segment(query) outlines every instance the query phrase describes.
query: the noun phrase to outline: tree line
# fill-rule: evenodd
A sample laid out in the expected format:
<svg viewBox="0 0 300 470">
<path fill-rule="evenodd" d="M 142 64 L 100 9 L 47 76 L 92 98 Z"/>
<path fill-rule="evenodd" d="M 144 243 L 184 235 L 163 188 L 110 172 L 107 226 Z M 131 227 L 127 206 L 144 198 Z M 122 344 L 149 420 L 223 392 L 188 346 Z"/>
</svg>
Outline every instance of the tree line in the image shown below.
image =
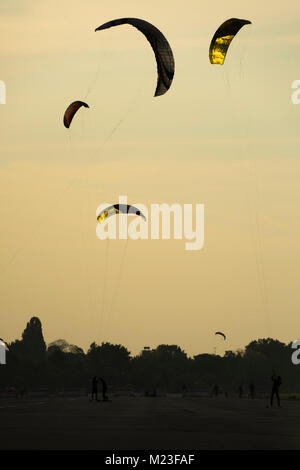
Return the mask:
<svg viewBox="0 0 300 470">
<path fill-rule="evenodd" d="M 234 393 L 242 385 L 245 391 L 252 382 L 258 394 L 270 391 L 270 378 L 274 369 L 283 378 L 282 392 L 300 392 L 300 369 L 292 364 L 291 357 L 292 353 L 291 344 L 285 344 L 275 339 L 268 338 L 251 341 L 244 349 L 236 351 L 226 351 L 223 357 L 215 354 L 200 354 L 190 357 L 178 346 L 161 344 L 153 350 L 145 349 L 133 357 L 125 346 L 104 342 L 100 344 L 92 343 L 86 353 L 79 347 L 68 343 L 64 340 L 58 340 L 46 345 L 43 336 L 41 320 L 34 316 L 27 324 L 21 339 L 10 343 L 6 364 L 0 367 L 0 390 L 10 389 L 27 391 L 44 388 L 53 393 L 67 389 L 90 388 L 91 378 L 95 375 L 104 377 L 111 390 L 130 390 L 138 392 L 152 391 L 167 392 L 181 392 L 185 390 L 210 392 L 216 384 L 225 392 Z"/>
</svg>

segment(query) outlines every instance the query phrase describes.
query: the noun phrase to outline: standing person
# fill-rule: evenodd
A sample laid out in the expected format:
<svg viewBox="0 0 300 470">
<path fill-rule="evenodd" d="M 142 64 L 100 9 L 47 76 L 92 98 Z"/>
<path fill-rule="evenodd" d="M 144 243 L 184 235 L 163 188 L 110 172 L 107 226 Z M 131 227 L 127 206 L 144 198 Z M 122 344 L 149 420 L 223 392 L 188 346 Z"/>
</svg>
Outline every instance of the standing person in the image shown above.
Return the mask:
<svg viewBox="0 0 300 470">
<path fill-rule="evenodd" d="M 92 380 L 92 391 L 91 400 L 92 402 L 95 394 L 95 398 L 97 402 L 98 400 L 98 380 L 96 376 L 94 376 Z"/>
<path fill-rule="evenodd" d="M 281 407 L 280 403 L 279 390 L 282 380 L 280 376 L 276 376 L 275 371 L 273 371 L 273 374 L 271 378 L 272 382 L 273 382 L 272 387 L 270 401 L 271 408 L 273 405 L 273 400 L 275 394 L 277 401 L 278 408 L 279 407 Z"/>
<path fill-rule="evenodd" d="M 243 396 L 243 385 L 240 385 L 238 389 L 239 397 L 240 398 L 244 397 Z"/>
<path fill-rule="evenodd" d="M 215 384 L 215 385 L 212 392 L 212 396 L 214 396 L 215 394 L 216 398 L 219 394 L 219 388 L 218 384 Z"/>
<path fill-rule="evenodd" d="M 107 389 L 107 385 L 105 381 L 102 377 L 99 377 L 100 380 L 102 384 L 102 397 L 103 401 L 108 401 L 108 396 L 106 395 Z"/>
<path fill-rule="evenodd" d="M 252 398 L 253 400 L 255 393 L 255 387 L 253 383 L 250 383 L 249 388 L 250 394 L 250 398 Z"/>
</svg>

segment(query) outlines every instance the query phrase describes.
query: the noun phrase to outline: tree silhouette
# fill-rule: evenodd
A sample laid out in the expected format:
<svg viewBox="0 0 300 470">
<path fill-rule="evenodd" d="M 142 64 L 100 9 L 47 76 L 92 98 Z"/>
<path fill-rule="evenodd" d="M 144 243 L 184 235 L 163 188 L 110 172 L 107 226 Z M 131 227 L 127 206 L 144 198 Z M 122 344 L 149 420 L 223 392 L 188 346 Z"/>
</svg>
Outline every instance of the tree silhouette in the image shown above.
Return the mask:
<svg viewBox="0 0 300 470">
<path fill-rule="evenodd" d="M 291 361 L 292 350 L 291 343 L 287 345 L 275 339 L 269 338 L 253 340 L 243 350 L 233 351 L 226 351 L 223 357 L 213 354 L 200 354 L 190 358 L 178 345 L 161 344 L 154 349 L 146 348 L 134 357 L 123 345 L 102 342 L 100 346 L 93 342 L 86 354 L 81 348 L 62 339 L 50 343 L 47 349 L 43 336 L 42 325 L 38 317 L 33 317 L 27 324 L 21 339 L 11 343 L 7 356 L 7 364 L 1 368 L 0 389 L 9 387 L 33 389 L 42 387 L 54 392 L 69 388 L 89 388 L 91 379 L 94 375 L 104 377 L 110 388 L 132 389 L 143 392 L 147 391 L 180 392 L 184 390 L 198 390 L 209 394 L 216 383 L 220 389 L 234 394 L 241 383 L 246 391 L 250 383 L 255 384 L 256 395 L 269 393 L 271 385 L 272 370 L 283 377 L 282 391 L 300 392 L 300 377 L 297 366 L 293 365 Z"/>
</svg>

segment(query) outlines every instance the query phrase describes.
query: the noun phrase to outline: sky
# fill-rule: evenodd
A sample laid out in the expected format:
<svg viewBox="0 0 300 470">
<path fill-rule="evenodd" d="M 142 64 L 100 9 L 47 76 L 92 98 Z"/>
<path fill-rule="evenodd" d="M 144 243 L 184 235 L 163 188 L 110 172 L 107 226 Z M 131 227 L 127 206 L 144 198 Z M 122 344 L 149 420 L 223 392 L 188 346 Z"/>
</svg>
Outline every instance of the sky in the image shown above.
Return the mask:
<svg viewBox="0 0 300 470">
<path fill-rule="evenodd" d="M 292 103 L 292 81 L 299 79 L 300 39 L 300 4 L 294 1 L 272 3 L 272 10 L 261 2 L 219 1 L 211 2 L 153 1 L 55 1 L 11 0 L 0 4 L 0 79 L 6 83 L 6 105 L 0 104 L 1 135 L 0 152 L 0 202 L 1 224 L 0 291 L 1 337 L 10 342 L 19 337 L 32 315 L 40 318 L 46 343 L 62 338 L 87 350 L 92 341 L 123 344 L 135 355 L 145 346 L 155 347 L 160 344 L 177 344 L 189 355 L 237 350 L 257 338 L 272 337 L 288 343 L 298 338 L 300 289 L 299 211 L 300 193 L 299 132 L 300 106 Z M 126 195 L 129 203 L 149 206 L 156 203 L 205 204 L 205 244 L 199 252 L 184 250 L 184 240 L 99 240 L 96 235 L 96 209 L 101 203 L 117 203 L 120 195 Z M 175 76 L 170 89 L 164 96 L 153 98 L 156 84 L 155 57 L 149 44 L 140 32 L 128 25 L 95 32 L 95 28 L 109 20 L 124 17 L 143 18 L 158 27 L 169 41 L 175 57 Z M 232 42 L 224 66 L 210 65 L 208 58 L 209 43 L 217 27 L 230 17 L 249 19 L 253 23 L 243 28 Z M 85 100 L 91 108 L 79 110 L 68 131 L 62 124 L 64 110 L 74 100 Z M 213 334 L 222 330 L 227 336 L 226 344 Z"/>
</svg>

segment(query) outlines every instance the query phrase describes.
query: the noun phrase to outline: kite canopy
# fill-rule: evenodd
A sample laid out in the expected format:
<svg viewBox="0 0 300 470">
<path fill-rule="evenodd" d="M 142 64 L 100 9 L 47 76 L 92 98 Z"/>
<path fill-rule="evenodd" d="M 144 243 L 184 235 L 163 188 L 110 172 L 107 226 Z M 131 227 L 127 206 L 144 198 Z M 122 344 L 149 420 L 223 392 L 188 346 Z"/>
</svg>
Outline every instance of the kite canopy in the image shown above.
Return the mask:
<svg viewBox="0 0 300 470">
<path fill-rule="evenodd" d="M 215 335 L 221 335 L 224 339 L 225 341 L 226 339 L 226 335 L 224 333 L 220 332 L 216 332 Z"/>
<path fill-rule="evenodd" d="M 155 55 L 157 64 L 157 74 L 158 72 L 156 92 L 154 96 L 159 96 L 165 94 L 170 87 L 174 76 L 175 66 L 172 50 L 167 40 L 160 30 L 155 27 L 155 26 L 144 20 L 135 18 L 123 18 L 110 21 L 98 27 L 95 31 L 98 31 L 125 24 L 129 24 L 136 28 L 143 33 L 146 38 L 149 42 Z"/>
<path fill-rule="evenodd" d="M 235 18 L 231 18 L 226 21 L 218 28 L 213 37 L 210 45 L 209 54 L 209 59 L 212 64 L 218 64 L 223 65 L 226 57 L 227 52 L 232 40 L 239 31 L 243 26 L 248 24 L 252 24 L 251 21 L 242 19 Z"/>
<path fill-rule="evenodd" d="M 89 108 L 88 104 L 84 102 L 80 101 L 76 101 L 74 102 L 73 102 L 69 105 L 64 114 L 64 120 L 63 118 L 64 126 L 67 128 L 69 128 L 73 118 L 76 113 L 82 106 L 86 108 Z"/>
<path fill-rule="evenodd" d="M 101 212 L 97 217 L 98 222 L 101 223 L 107 218 L 113 215 L 122 213 L 125 214 L 130 214 L 140 216 L 145 220 L 146 220 L 146 218 L 139 209 L 131 205 L 123 204 L 115 204 L 108 207 L 102 211 Z"/>
</svg>

